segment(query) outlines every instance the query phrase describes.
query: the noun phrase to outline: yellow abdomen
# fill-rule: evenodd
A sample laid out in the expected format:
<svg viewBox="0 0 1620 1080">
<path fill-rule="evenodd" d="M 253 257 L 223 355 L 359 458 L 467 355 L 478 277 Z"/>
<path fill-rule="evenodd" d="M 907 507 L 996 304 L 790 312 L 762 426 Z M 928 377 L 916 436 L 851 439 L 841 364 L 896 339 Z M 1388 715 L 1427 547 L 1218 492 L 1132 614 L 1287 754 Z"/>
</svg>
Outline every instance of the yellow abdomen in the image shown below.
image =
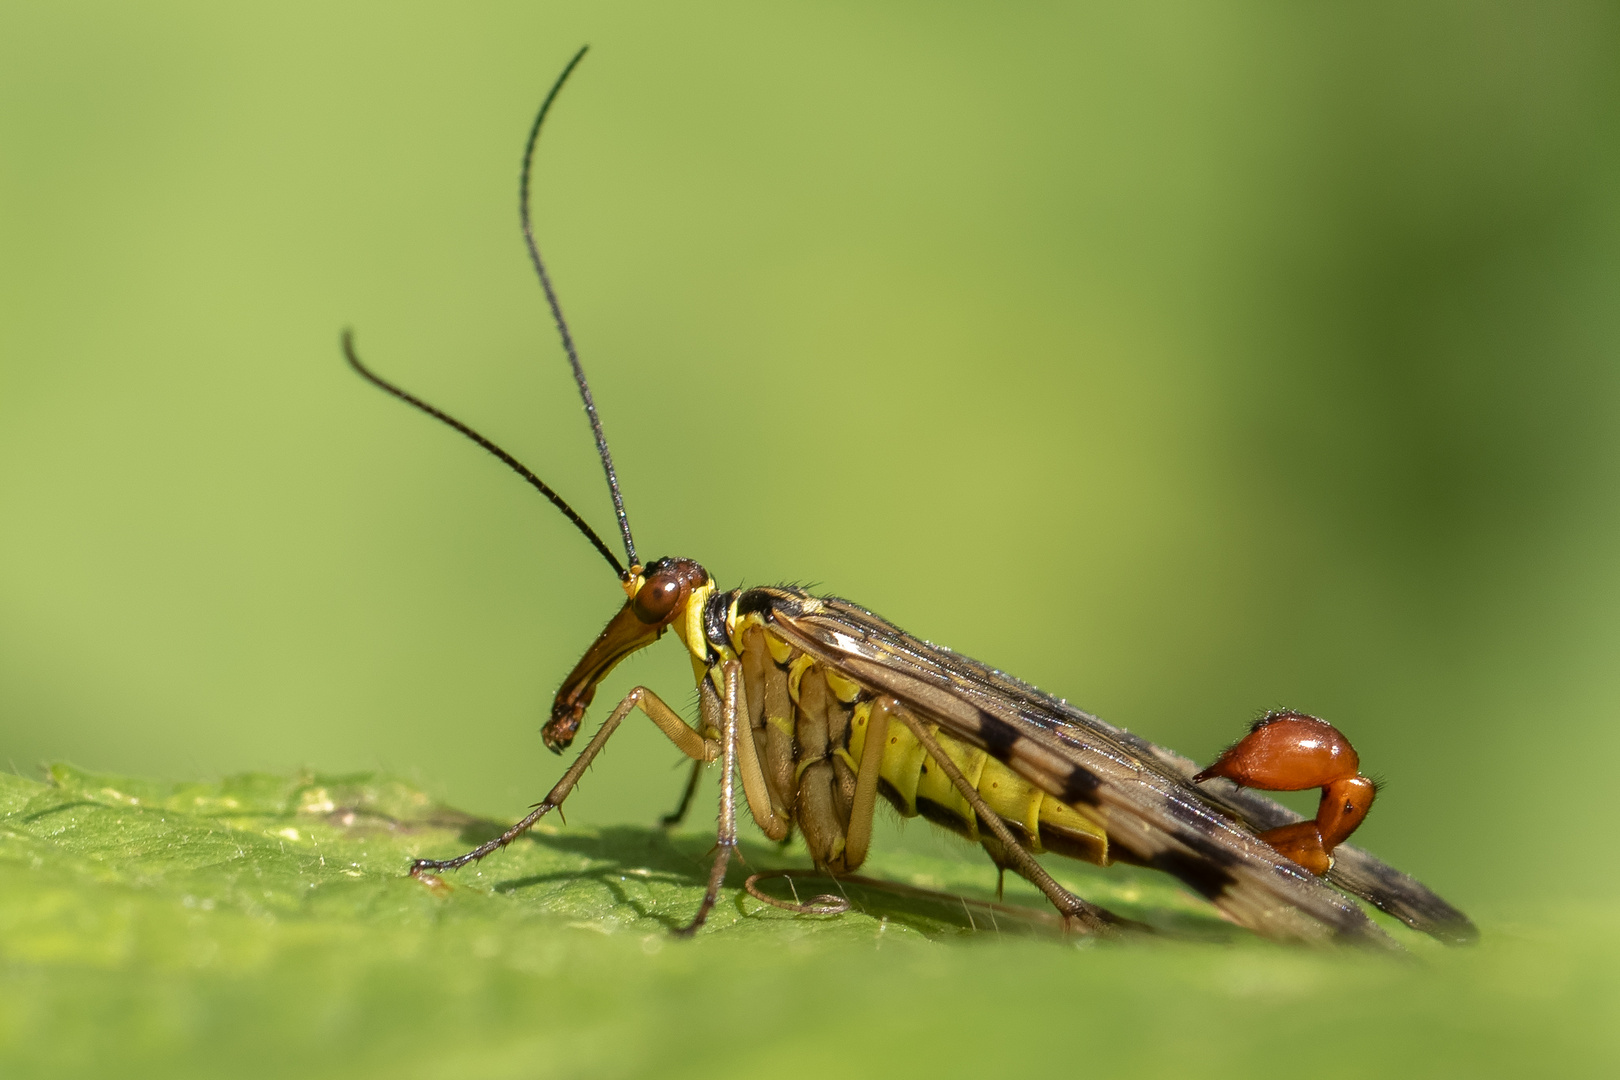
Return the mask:
<svg viewBox="0 0 1620 1080">
<path fill-rule="evenodd" d="M 1032 851 L 1048 849 L 1100 865 L 1109 863 L 1107 834 L 1098 824 L 1031 784 L 983 750 L 958 740 L 931 723 L 928 730 L 990 809 L 1024 834 Z M 881 771 L 882 791 L 904 816 L 923 815 L 976 841 L 980 838 L 978 817 L 948 776 L 930 758 L 910 730 L 897 723 L 889 723 Z M 850 721 L 848 752 L 856 762 L 861 759 L 870 722 L 871 703 L 857 703 Z"/>
</svg>

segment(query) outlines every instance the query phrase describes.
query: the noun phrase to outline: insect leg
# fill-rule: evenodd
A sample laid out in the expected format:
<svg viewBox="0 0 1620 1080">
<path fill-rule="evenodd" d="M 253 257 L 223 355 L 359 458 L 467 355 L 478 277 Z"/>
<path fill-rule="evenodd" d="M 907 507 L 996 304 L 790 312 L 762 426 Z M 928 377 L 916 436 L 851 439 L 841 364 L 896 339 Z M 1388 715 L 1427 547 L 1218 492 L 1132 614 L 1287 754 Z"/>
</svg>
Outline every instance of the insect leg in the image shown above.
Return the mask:
<svg viewBox="0 0 1620 1080">
<path fill-rule="evenodd" d="M 835 915 L 847 913 L 853 906 L 846 897 L 821 894 L 813 897 L 808 901 L 797 901 L 797 890 L 791 885 L 796 872 L 789 870 L 775 870 L 755 873 L 744 881 L 744 889 L 754 898 L 771 906 L 797 914 L 816 915 Z M 795 902 L 780 900 L 765 893 L 758 888 L 758 882 L 775 878 L 787 880 L 795 895 Z"/>
<path fill-rule="evenodd" d="M 782 841 L 788 838 L 792 820 L 774 806 L 754 735 L 752 730 L 742 731 L 742 717 L 748 715 L 747 689 L 740 677 L 741 667 L 739 663 L 739 678 L 736 690 L 739 735 L 737 739 L 738 769 L 749 811 L 765 835 L 773 841 Z M 728 696 L 732 690 L 728 680 Z"/>
<path fill-rule="evenodd" d="M 1099 906 L 1091 904 L 1065 889 L 1052 878 L 1017 840 L 998 814 L 991 810 L 973 786 L 969 784 L 955 763 L 942 749 L 928 727 L 897 702 L 891 711 L 913 734 L 1000 843 L 1007 865 L 1037 886 L 1063 917 L 1066 926 L 1075 926 L 1088 932 L 1106 931 L 1121 924 L 1122 920 Z"/>
<path fill-rule="evenodd" d="M 726 662 L 723 668 L 725 695 L 720 711 L 720 755 L 722 766 L 720 781 L 719 814 L 715 855 L 705 893 L 698 910 L 691 923 L 675 932 L 679 936 L 691 936 L 702 926 L 717 901 L 727 868 L 737 845 L 735 790 L 734 776 L 737 756 L 739 719 L 738 690 L 741 674 L 740 664 L 736 660 Z M 708 700 L 713 692 L 710 680 L 704 679 L 700 693 Z"/>
<path fill-rule="evenodd" d="M 688 779 L 677 807 L 673 812 L 660 818 L 660 825 L 667 828 L 679 825 L 684 819 L 694 798 L 700 782 L 705 761 L 694 759 Z"/>
<path fill-rule="evenodd" d="M 884 694 L 873 702 L 852 800 L 842 863 L 848 871 L 853 871 L 863 863 L 870 845 L 877 790 L 886 747 L 889 718 L 899 703 L 893 698 Z"/>
<path fill-rule="evenodd" d="M 511 842 L 534 825 L 543 816 L 561 805 L 601 749 L 633 708 L 639 708 L 683 753 L 699 762 L 713 761 L 720 752 L 719 745 L 699 734 L 648 688 L 638 686 L 630 691 L 613 711 L 596 734 L 547 796 L 529 814 L 498 837 L 460 856 L 447 860 L 417 859 L 412 864 L 410 872 L 415 878 L 428 871 L 453 870 L 480 859 Z"/>
</svg>

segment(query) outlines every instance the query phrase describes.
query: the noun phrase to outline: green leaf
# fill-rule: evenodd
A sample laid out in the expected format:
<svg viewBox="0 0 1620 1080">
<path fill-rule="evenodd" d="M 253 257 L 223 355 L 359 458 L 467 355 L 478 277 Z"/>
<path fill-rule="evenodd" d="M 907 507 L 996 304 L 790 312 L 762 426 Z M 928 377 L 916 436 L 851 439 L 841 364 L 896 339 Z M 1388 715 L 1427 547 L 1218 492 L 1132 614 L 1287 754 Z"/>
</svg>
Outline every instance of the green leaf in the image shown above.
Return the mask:
<svg viewBox="0 0 1620 1080">
<path fill-rule="evenodd" d="M 1489 930 L 1480 949 L 1447 951 L 1407 934 L 1418 961 L 1273 947 L 1224 926 L 1204 904 L 1151 872 L 1068 870 L 1067 881 L 1104 904 L 1170 931 L 1159 938 L 1101 945 L 1054 935 L 1044 912 L 993 905 L 993 880 L 980 859 L 901 851 L 879 855 L 874 876 L 905 888 L 853 887 L 854 912 L 837 916 L 800 916 L 760 904 L 737 888 L 748 872 L 805 864 L 793 851 L 749 844 L 708 927 L 693 941 L 672 939 L 700 899 L 713 835 L 625 827 L 594 829 L 547 820 L 509 848 L 431 888 L 403 873 L 413 857 L 452 855 L 498 833 L 502 826 L 445 807 L 403 782 L 379 775 L 241 775 L 216 783 L 160 783 L 54 767 L 47 783 L 0 775 L 0 1065 L 4 1075 L 60 1076 L 139 1067 L 167 1076 L 352 1076 L 374 1070 L 397 1076 L 683 1075 L 877 1073 L 1027 1071 L 1058 1067 L 1231 1074 L 1274 1060 L 1315 1075 L 1357 1074 L 1393 1053 L 1417 1069 L 1469 1062 L 1473 1076 L 1558 1061 L 1566 1076 L 1597 1068 L 1613 1050 L 1615 929 L 1595 912 L 1578 919 L 1578 935 Z M 795 880 L 793 888 L 823 893 L 830 883 Z M 788 896 L 781 879 L 763 887 Z"/>
</svg>

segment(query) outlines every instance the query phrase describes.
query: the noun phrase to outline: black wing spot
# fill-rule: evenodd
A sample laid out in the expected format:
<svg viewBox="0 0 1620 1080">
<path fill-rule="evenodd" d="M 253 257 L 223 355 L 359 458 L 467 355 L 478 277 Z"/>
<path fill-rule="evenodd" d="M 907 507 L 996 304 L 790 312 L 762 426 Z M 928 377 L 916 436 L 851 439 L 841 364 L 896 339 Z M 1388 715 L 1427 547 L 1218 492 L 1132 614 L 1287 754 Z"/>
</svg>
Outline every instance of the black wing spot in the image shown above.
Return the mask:
<svg viewBox="0 0 1620 1080">
<path fill-rule="evenodd" d="M 1063 789 L 1060 795 L 1061 800 L 1070 804 L 1083 803 L 1094 806 L 1100 803 L 1098 792 L 1102 785 L 1102 781 L 1096 774 L 1085 768 L 1071 763 L 1069 767 L 1070 771 L 1063 781 Z"/>
<path fill-rule="evenodd" d="M 983 710 L 979 710 L 978 714 L 980 723 L 978 735 L 983 740 L 986 751 L 993 757 L 1002 762 L 1008 761 L 1012 753 L 1012 749 L 1021 737 L 1011 724 Z"/>
<path fill-rule="evenodd" d="M 1198 858 L 1212 865 L 1223 867 L 1233 867 L 1243 861 L 1241 855 L 1216 841 L 1211 835 L 1199 830 L 1178 838 L 1195 853 L 1189 857 Z"/>
<path fill-rule="evenodd" d="M 1216 900 L 1231 886 L 1235 883 L 1236 879 L 1227 869 L 1207 859 L 1176 850 L 1168 850 L 1151 857 L 1150 866 L 1171 874 L 1208 899 Z"/>
</svg>

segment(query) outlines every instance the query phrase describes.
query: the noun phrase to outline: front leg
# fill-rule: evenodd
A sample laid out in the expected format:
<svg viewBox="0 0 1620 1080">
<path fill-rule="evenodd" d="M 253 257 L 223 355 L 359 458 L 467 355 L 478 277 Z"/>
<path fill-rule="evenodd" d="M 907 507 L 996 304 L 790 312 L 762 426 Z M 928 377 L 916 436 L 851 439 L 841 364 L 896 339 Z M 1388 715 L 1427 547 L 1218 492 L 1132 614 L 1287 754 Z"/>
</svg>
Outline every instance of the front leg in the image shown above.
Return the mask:
<svg viewBox="0 0 1620 1080">
<path fill-rule="evenodd" d="M 650 689 L 639 685 L 628 693 L 547 796 L 529 814 L 498 837 L 464 854 L 448 860 L 416 859 L 409 868 L 411 876 L 419 878 L 432 871 L 455 870 L 506 846 L 529 829 L 544 816 L 561 805 L 608 740 L 633 708 L 639 708 L 684 754 L 698 762 L 713 761 L 720 752 L 719 744 L 700 735 Z"/>
</svg>

